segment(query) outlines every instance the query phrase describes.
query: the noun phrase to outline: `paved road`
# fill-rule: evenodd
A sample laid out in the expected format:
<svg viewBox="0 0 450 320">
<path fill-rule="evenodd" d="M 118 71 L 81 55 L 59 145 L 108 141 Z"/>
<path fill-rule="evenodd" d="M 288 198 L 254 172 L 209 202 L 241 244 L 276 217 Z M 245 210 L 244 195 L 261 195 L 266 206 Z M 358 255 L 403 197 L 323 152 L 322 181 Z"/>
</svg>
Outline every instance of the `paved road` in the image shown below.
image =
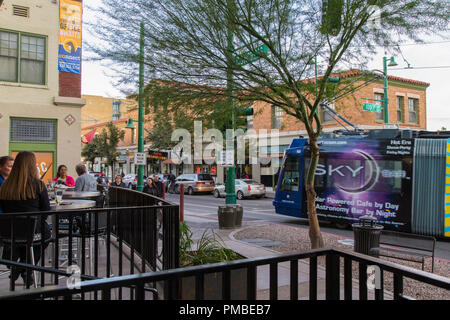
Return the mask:
<svg viewBox="0 0 450 320">
<path fill-rule="evenodd" d="M 187 223 L 192 226 L 206 228 L 218 228 L 217 214 L 218 206 L 225 205 L 225 198 L 215 198 L 209 194 L 199 194 L 197 195 L 185 195 L 185 207 L 184 216 Z M 308 228 L 307 220 L 280 215 L 276 214 L 272 203 L 273 199 L 267 198 L 261 199 L 251 199 L 237 200 L 237 203 L 242 205 L 244 209 L 243 221 L 267 221 L 281 223 L 300 228 Z M 353 231 L 350 229 L 338 229 L 325 222 L 321 224 L 321 231 L 352 238 L 353 238 Z M 437 257 L 450 260 L 450 241 L 437 241 L 435 253 Z M 179 194 L 166 194 L 166 199 L 175 203 L 179 203 Z"/>
</svg>

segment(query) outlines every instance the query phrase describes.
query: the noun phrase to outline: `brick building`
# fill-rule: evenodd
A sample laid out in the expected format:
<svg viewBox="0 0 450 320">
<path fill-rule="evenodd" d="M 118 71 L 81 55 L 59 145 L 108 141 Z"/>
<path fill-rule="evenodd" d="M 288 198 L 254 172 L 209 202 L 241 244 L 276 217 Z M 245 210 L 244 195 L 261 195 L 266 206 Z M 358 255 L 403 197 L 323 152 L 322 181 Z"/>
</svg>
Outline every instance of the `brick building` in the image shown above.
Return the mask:
<svg viewBox="0 0 450 320">
<path fill-rule="evenodd" d="M 426 130 L 426 90 L 430 84 L 425 82 L 388 75 L 389 124 L 396 124 L 401 128 L 409 128 L 413 130 Z M 293 139 L 300 136 L 308 136 L 303 124 L 295 118 L 284 113 L 281 109 L 263 102 L 254 102 L 253 107 L 255 116 L 250 120 L 248 129 L 254 129 L 257 133 L 265 129 L 269 136 L 273 129 L 278 129 L 280 145 L 276 148 L 268 148 L 262 151 L 268 154 L 268 158 L 282 158 L 284 150 L 288 147 Z M 362 104 L 366 102 L 382 105 L 382 102 L 374 102 L 370 99 L 383 100 L 384 96 L 383 79 L 371 83 L 344 97 L 332 105 L 333 109 L 362 129 L 369 129 L 382 128 L 384 124 L 384 118 L 383 113 L 363 111 Z M 247 165 L 242 168 L 254 178 L 269 186 L 277 182 L 278 172 L 274 175 L 268 162 L 266 165 Z M 332 132 L 336 130 L 344 129 L 338 122 L 334 120 L 330 113 L 320 109 L 320 115 L 323 125 L 323 132 Z M 338 75 L 342 79 L 356 77 L 362 73 L 358 70 L 352 70 Z M 353 84 L 356 86 L 363 81 Z"/>
<path fill-rule="evenodd" d="M 45 181 L 55 176 L 58 165 L 65 164 L 68 168 L 68 174 L 76 177 L 75 165 L 80 162 L 80 152 L 81 108 L 85 102 L 81 97 L 81 26 L 82 0 L 73 1 L 69 4 L 70 11 L 66 14 L 74 19 L 60 24 L 60 1 L 44 0 L 4 0 L 0 6 L 0 137 L 0 155 L 15 155 L 18 151 L 26 150 L 35 152 L 38 161 L 37 165 L 41 175 L 50 168 L 45 177 Z M 78 62 L 73 64 L 77 70 L 61 71 L 61 48 L 69 43 L 61 43 L 61 32 L 67 32 L 63 25 L 74 22 L 79 25 L 67 35 L 78 40 L 80 45 L 74 45 L 75 40 L 70 43 Z"/>
<path fill-rule="evenodd" d="M 271 159 L 276 158 L 281 159 L 285 150 L 294 138 L 307 135 L 304 125 L 294 117 L 287 115 L 280 109 L 270 105 L 265 102 L 257 101 L 252 106 L 255 115 L 247 117 L 247 129 L 254 129 L 258 139 L 265 137 L 270 142 L 271 133 L 275 128 L 279 133 L 279 146 L 260 146 L 259 151 L 266 158 L 262 164 L 250 165 L 239 165 L 237 169 L 238 176 L 246 173 L 253 178 L 269 186 L 275 185 L 279 171 L 271 169 Z M 401 128 L 409 128 L 415 130 L 426 129 L 426 90 L 429 84 L 424 82 L 392 76 L 389 76 L 388 96 L 389 102 L 389 124 L 397 124 Z M 382 80 L 377 80 L 347 96 L 337 101 L 333 106 L 337 112 L 362 129 L 382 128 L 384 124 L 383 113 L 371 112 L 362 110 L 362 103 L 369 102 L 381 105 L 381 102 L 374 102 L 368 99 L 382 100 L 384 92 Z M 216 176 L 219 183 L 224 181 L 224 170 L 219 166 L 205 163 L 183 164 L 174 164 L 171 153 L 166 151 L 163 158 L 157 159 L 152 159 L 150 154 L 154 151 L 149 144 L 145 144 L 145 151 L 149 153 L 148 164 L 145 170 L 145 174 L 157 171 L 165 173 L 169 171 L 175 174 L 198 172 L 209 172 Z M 134 154 L 137 150 L 137 143 L 136 130 L 124 129 L 129 118 L 137 120 L 138 116 L 137 104 L 134 100 L 129 100 L 127 109 L 122 109 L 121 119 L 115 120 L 116 125 L 125 130 L 126 137 L 120 144 L 118 149 L 122 155 L 118 162 L 117 171 L 128 173 L 137 171 L 132 161 Z M 86 107 L 83 108 L 83 119 L 89 120 L 85 111 L 98 105 L 96 118 L 112 120 L 112 103 L 113 99 L 97 97 L 83 96 L 87 101 Z M 320 116 L 323 122 L 324 132 L 330 132 L 344 128 L 328 113 L 321 109 Z M 148 130 L 152 128 L 155 115 L 151 113 L 145 116 L 144 127 Z M 342 79 L 355 77 L 360 75 L 360 71 L 353 70 L 339 74 Z M 99 129 L 107 123 L 99 123 L 83 127 L 83 135 L 95 128 Z M 107 107 L 101 107 L 100 99 Z M 88 115 L 93 118 L 93 112 Z M 356 87 L 359 82 L 354 83 Z"/>
</svg>

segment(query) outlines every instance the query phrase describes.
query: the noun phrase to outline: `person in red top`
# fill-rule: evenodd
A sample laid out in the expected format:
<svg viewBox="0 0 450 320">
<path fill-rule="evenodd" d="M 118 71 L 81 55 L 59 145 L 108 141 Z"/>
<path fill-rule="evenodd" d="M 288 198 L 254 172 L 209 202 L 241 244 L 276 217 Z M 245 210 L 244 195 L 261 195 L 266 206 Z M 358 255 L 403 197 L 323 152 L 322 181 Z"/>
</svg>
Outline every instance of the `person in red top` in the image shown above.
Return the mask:
<svg viewBox="0 0 450 320">
<path fill-rule="evenodd" d="M 67 175 L 67 167 L 64 165 L 60 165 L 58 168 L 57 172 L 57 176 L 52 181 L 58 182 L 56 183 L 59 184 L 64 184 L 68 186 L 69 187 L 75 187 L 75 181 L 72 177 Z"/>
</svg>

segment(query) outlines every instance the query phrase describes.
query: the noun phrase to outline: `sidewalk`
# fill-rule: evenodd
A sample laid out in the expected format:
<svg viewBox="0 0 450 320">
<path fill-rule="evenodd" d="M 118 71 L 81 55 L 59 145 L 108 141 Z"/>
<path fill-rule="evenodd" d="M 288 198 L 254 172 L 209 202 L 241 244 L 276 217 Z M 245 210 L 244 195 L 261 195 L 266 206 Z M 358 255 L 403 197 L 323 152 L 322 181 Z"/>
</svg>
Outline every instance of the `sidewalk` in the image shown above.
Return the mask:
<svg viewBox="0 0 450 320">
<path fill-rule="evenodd" d="M 220 236 L 227 247 L 248 258 L 267 257 L 281 255 L 285 254 L 262 246 L 261 245 L 270 245 L 270 243 L 262 243 L 262 239 L 255 238 L 253 242 L 248 240 L 244 241 L 236 239 L 234 235 L 248 228 L 263 227 L 269 223 L 259 222 L 257 225 L 249 223 L 241 228 L 228 230 L 220 229 L 215 229 L 214 232 Z M 286 262 L 278 264 L 278 300 L 290 300 L 290 263 Z M 269 265 L 258 267 L 257 272 L 257 299 L 265 300 L 270 298 L 270 278 Z M 309 300 L 309 265 L 308 260 L 305 261 L 299 261 L 298 274 L 299 300 Z M 325 268 L 318 264 L 317 277 L 317 300 L 325 300 Z M 358 281 L 353 280 L 353 299 L 358 299 L 359 295 Z M 200 237 L 204 230 L 199 228 L 191 228 L 194 234 L 193 239 L 196 240 Z M 344 295 L 343 278 L 341 274 L 341 300 Z M 368 291 L 368 299 L 374 299 L 373 291 Z M 392 299 L 392 295 L 388 292 L 385 292 L 385 299 Z"/>
</svg>

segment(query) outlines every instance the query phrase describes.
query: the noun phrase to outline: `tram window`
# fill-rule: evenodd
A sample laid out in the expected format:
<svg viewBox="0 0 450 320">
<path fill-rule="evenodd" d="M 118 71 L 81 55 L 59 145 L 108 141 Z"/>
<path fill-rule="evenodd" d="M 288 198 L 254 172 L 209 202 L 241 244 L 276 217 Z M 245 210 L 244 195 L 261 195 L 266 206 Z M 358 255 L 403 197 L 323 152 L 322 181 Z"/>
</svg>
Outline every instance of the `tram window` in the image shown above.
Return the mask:
<svg viewBox="0 0 450 320">
<path fill-rule="evenodd" d="M 287 157 L 284 163 L 283 170 L 283 176 L 280 189 L 281 191 L 298 192 L 299 190 L 299 157 Z"/>
<path fill-rule="evenodd" d="M 327 175 L 323 174 L 325 166 L 326 160 L 325 162 L 325 158 L 321 157 L 319 159 L 318 165 L 316 168 L 316 172 L 314 180 L 314 187 L 318 189 L 320 189 L 324 188 L 327 180 Z M 305 160 L 305 172 L 304 176 L 305 182 L 306 184 L 307 173 L 309 169 L 310 163 L 310 157 L 306 157 Z"/>
</svg>

